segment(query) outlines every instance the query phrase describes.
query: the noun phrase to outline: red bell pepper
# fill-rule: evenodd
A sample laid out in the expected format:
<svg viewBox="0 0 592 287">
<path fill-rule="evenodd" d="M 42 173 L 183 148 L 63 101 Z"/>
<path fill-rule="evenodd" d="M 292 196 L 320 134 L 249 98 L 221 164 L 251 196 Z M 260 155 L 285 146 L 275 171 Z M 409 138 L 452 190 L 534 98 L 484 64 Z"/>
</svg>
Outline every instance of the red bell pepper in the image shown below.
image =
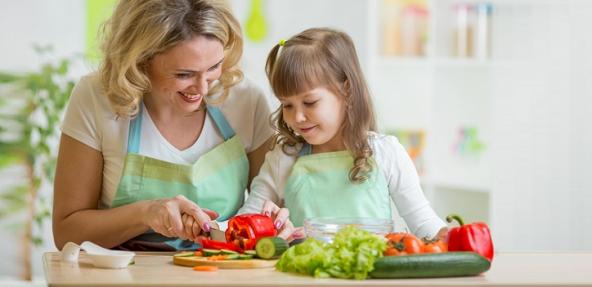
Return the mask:
<svg viewBox="0 0 592 287">
<path fill-rule="evenodd" d="M 447 240 L 448 244 L 448 251 L 470 251 L 475 252 L 485 257 L 490 261 L 492 261 L 494 256 L 494 248 L 490 232 L 488 227 L 485 223 L 479 222 L 465 225 L 461 217 L 452 213 L 445 219 L 449 222 L 455 220 L 459 223 L 460 227 L 451 228 L 448 234 Z"/>
<path fill-rule="evenodd" d="M 277 236 L 277 231 L 273 223 L 273 220 L 268 216 L 260 214 L 242 214 L 231 218 L 228 223 L 228 227 L 225 233 L 226 238 L 228 243 L 231 243 L 243 250 L 251 250 L 255 248 L 255 244 L 259 238 Z"/>
<path fill-rule="evenodd" d="M 201 242 L 202 248 L 207 249 L 218 249 L 216 250 L 226 249 L 235 251 L 239 252 L 241 251 L 239 247 L 231 243 L 207 239 L 203 238 L 205 239 L 201 239 Z"/>
</svg>

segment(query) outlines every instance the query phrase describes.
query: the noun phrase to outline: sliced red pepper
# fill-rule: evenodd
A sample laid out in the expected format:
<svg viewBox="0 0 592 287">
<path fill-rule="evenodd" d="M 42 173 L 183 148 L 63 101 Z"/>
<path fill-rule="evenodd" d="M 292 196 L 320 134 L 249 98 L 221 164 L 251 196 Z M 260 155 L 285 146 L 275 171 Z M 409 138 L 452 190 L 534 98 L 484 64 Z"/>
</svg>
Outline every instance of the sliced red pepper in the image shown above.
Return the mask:
<svg viewBox="0 0 592 287">
<path fill-rule="evenodd" d="M 455 220 L 459 223 L 460 227 L 451 228 L 448 234 L 448 251 L 470 251 L 475 252 L 485 257 L 490 261 L 492 261 L 494 254 L 494 248 L 490 232 L 488 227 L 485 223 L 479 222 L 469 224 L 465 224 L 460 216 L 453 214 L 446 218 L 449 223 Z"/>
<path fill-rule="evenodd" d="M 228 228 L 225 233 L 226 238 L 228 243 L 231 243 L 237 246 L 241 249 L 246 250 L 254 249 L 256 243 L 259 238 L 268 237 L 277 235 L 277 230 L 276 230 L 272 219 L 268 216 L 260 214 L 242 214 L 229 219 Z"/>
<path fill-rule="evenodd" d="M 216 250 L 226 249 L 235 251 L 239 252 L 242 250 L 235 245 L 231 243 L 213 240 L 207 239 L 203 239 L 201 240 L 202 248 L 207 249 L 218 249 Z"/>
</svg>

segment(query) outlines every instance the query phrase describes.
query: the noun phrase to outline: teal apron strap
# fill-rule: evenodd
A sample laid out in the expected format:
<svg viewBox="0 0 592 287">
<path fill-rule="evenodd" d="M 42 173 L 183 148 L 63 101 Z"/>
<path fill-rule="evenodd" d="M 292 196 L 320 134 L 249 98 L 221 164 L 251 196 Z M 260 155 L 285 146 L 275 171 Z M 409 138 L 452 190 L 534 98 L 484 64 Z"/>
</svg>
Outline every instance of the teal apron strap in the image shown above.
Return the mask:
<svg viewBox="0 0 592 287">
<path fill-rule="evenodd" d="M 235 134 L 234 130 L 232 128 L 222 113 L 219 109 L 213 106 L 208 105 L 207 108 L 208 114 L 211 116 L 215 123 L 218 129 L 221 133 L 225 141 L 232 138 Z"/>
<path fill-rule="evenodd" d="M 312 146 L 309 144 L 305 142 L 304 142 L 302 147 L 298 154 L 298 157 L 309 155 L 312 153 Z"/>
<path fill-rule="evenodd" d="M 135 118 L 131 120 L 129 129 L 128 140 L 127 153 L 132 153 L 137 154 L 139 151 L 141 132 L 142 115 L 143 109 L 143 103 L 139 108 L 139 112 Z"/>
</svg>

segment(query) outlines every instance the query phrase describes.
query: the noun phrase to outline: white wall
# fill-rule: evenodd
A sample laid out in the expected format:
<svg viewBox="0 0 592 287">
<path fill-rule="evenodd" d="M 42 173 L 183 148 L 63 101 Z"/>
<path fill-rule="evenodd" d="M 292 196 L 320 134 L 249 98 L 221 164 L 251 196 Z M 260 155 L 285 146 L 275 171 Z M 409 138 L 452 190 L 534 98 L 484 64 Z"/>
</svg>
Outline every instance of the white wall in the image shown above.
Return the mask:
<svg viewBox="0 0 592 287">
<path fill-rule="evenodd" d="M 527 8 L 534 3 L 537 9 L 527 11 L 522 21 L 513 21 L 503 28 L 508 37 L 505 43 L 513 43 L 514 55 L 531 57 L 521 66 L 499 66 L 495 68 L 496 77 L 491 86 L 493 96 L 491 103 L 492 147 L 504 151 L 504 156 L 492 159 L 492 174 L 499 174 L 491 184 L 493 189 L 501 191 L 491 195 L 491 212 L 501 215 L 492 217 L 492 225 L 496 242 L 503 250 L 550 249 L 573 250 L 590 250 L 592 218 L 586 210 L 592 205 L 592 181 L 589 170 L 592 159 L 592 132 L 590 124 L 592 120 L 592 56 L 592 39 L 588 36 L 592 21 L 592 2 L 583 0 L 566 1 L 517 1 Z M 23 71 L 37 67 L 40 60 L 30 47 L 34 43 L 54 45 L 57 56 L 68 56 L 84 50 L 84 0 L 21 0 L 0 2 L 0 70 Z M 267 52 L 280 40 L 311 26 L 327 26 L 339 28 L 349 33 L 356 43 L 363 65 L 366 69 L 376 44 L 367 42 L 370 24 L 377 19 L 368 19 L 366 0 L 296 1 L 264 0 L 268 26 L 268 37 L 261 43 L 246 42 L 243 64 L 245 74 L 267 89 L 268 85 L 264 73 L 264 64 Z M 425 74 L 422 67 L 413 74 L 395 76 L 406 72 L 393 71 L 394 79 L 402 79 L 400 85 L 410 93 L 418 86 L 420 90 L 419 97 L 406 99 L 395 112 L 404 115 L 404 122 L 409 126 L 425 126 L 424 118 L 414 118 L 414 113 L 403 107 L 425 104 L 429 87 L 425 87 L 415 78 Z M 0 253 L 4 257 L 0 264 L 0 276 L 18 275 L 18 250 L 15 246 L 15 235 L 6 229 L 3 221 L 0 225 Z M 247 17 L 249 0 L 230 0 L 237 16 L 243 23 Z M 42 275 L 39 253 L 34 259 L 36 275 Z M 385 108 L 379 111 L 379 118 L 394 110 Z M 0 185 L 7 182 L 6 175 L 0 175 Z M 514 1 L 498 1 L 509 4 Z M 475 195 L 477 201 L 483 195 Z M 414 107 L 423 113 L 427 111 Z"/>
<path fill-rule="evenodd" d="M 21 0 L 17 1 L 0 1 L 0 71 L 20 72 L 38 68 L 43 61 L 60 57 L 69 57 L 82 53 L 84 49 L 85 17 L 85 1 L 77 0 L 54 0 L 50 1 L 38 0 Z M 11 228 L 15 223 L 24 218 L 24 214 L 20 214 L 0 223 L 0 253 L 3 259 L 0 263 L 0 283 L 4 277 L 20 277 L 22 270 L 22 260 L 20 243 L 22 230 L 17 227 Z M 55 249 L 51 235 L 51 226 L 47 225 L 45 229 L 46 237 L 46 244 L 34 250 L 32 257 L 34 277 L 43 278 L 43 273 L 41 263 L 41 254 L 45 251 Z M 19 169 L 10 169 L 12 170 L 0 173 L 0 193 L 7 184 L 15 184 L 24 179 L 24 171 Z M 51 58 L 38 56 L 33 49 L 33 44 L 53 46 L 55 52 Z M 47 189 L 43 192 L 51 191 Z"/>
</svg>

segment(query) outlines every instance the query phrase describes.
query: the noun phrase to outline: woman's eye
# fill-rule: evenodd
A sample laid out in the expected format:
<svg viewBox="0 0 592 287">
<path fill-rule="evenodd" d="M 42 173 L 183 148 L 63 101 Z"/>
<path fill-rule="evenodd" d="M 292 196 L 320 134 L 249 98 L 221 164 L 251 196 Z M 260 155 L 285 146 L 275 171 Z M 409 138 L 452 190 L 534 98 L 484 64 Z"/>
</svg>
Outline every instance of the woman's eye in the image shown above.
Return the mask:
<svg viewBox="0 0 592 287">
<path fill-rule="evenodd" d="M 221 62 L 219 63 L 214 66 L 212 66 L 212 67 L 207 70 L 209 71 L 211 71 L 209 72 L 217 70 L 221 65 Z"/>
<path fill-rule="evenodd" d="M 186 79 L 191 77 L 192 75 L 188 73 L 178 73 L 180 74 L 175 74 L 175 77 L 181 79 Z"/>
</svg>

